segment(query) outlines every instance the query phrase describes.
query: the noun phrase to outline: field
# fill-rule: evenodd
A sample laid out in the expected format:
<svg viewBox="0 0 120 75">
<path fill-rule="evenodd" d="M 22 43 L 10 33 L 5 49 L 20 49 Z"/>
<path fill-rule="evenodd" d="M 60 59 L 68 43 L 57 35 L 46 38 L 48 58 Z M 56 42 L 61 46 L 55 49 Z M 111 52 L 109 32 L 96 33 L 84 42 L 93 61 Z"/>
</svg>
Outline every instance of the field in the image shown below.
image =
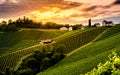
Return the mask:
<svg viewBox="0 0 120 75">
<path fill-rule="evenodd" d="M 105 30 L 106 30 L 106 27 L 101 27 L 99 28 L 93 28 L 89 29 L 79 32 L 77 32 L 73 34 L 68 36 L 69 35 L 62 36 L 57 39 L 55 44 L 52 45 L 55 47 L 56 47 L 61 44 L 66 46 L 67 49 L 63 52 L 65 53 L 69 53 L 77 48 L 78 48 L 86 44 L 95 39 L 95 37 L 96 37 Z"/>
<path fill-rule="evenodd" d="M 40 45 L 38 41 L 41 39 L 46 39 L 51 38 L 55 40 L 55 42 L 50 44 L 46 45 L 46 49 L 48 46 L 48 49 L 52 46 L 56 47 L 62 44 L 66 46 L 66 50 L 62 52 L 65 52 L 63 53 L 67 54 L 67 57 L 62 60 L 55 65 L 44 71 L 36 75 L 77 75 L 84 74 L 89 71 L 90 71 L 95 67 L 101 62 L 104 63 L 107 59 L 108 61 L 108 55 L 112 53 L 113 50 L 116 50 L 119 56 L 120 54 L 120 49 L 119 45 L 120 39 L 120 33 L 119 29 L 120 27 L 119 25 L 114 27 L 109 28 L 105 27 L 91 28 L 87 28 L 84 30 L 78 30 L 69 32 L 65 31 L 50 30 L 32 30 L 26 29 L 22 31 L 19 32 L 14 32 L 14 36 L 10 36 L 9 34 L 9 37 L 13 39 L 13 37 L 16 38 L 16 40 L 11 41 L 10 40 L 11 44 L 7 43 L 0 47 L 7 47 L 9 48 L 9 45 L 13 46 L 9 49 L 7 49 L 6 50 L 3 54 L 13 50 L 13 53 L 11 53 L 4 55 L 0 56 L 0 60 L 3 62 L 0 62 L 0 70 L 4 71 L 7 66 L 8 66 L 14 69 L 15 70 L 19 65 L 19 63 L 23 58 L 37 50 L 41 50 L 42 47 L 44 47 Z M 17 39 L 17 38 L 23 41 L 27 41 L 27 44 L 22 43 L 24 42 L 17 41 L 17 42 L 19 43 L 15 43 Z M 6 34 L 7 36 L 7 33 L 1 33 L 0 37 L 1 36 L 5 35 Z M 15 48 L 15 44 L 19 46 L 18 47 L 16 46 Z M 13 32 L 8 33 L 11 34 L 9 33 L 13 34 Z M 31 40 L 35 42 L 30 42 Z M 18 35 L 16 36 L 15 36 L 16 34 Z M 2 37 L 0 38 L 4 39 Z M 8 40 L 7 37 L 6 39 Z M 21 46 L 24 45 L 26 46 Z M 20 33 L 18 34 L 16 33 Z M 24 37 L 23 35 L 24 33 Z M 111 34 L 113 35 L 110 35 Z M 31 35 L 33 36 L 30 36 Z M 16 51 L 17 50 L 19 51 Z"/>
<path fill-rule="evenodd" d="M 22 59 L 21 58 L 34 52 L 37 50 L 41 50 L 42 46 L 39 44 L 39 40 L 44 39 L 54 39 L 59 36 L 67 32 L 67 31 L 51 30 L 45 30 L 29 29 L 24 29 L 24 30 L 17 32 L 13 32 L 1 33 L 0 36 L 0 56 L 1 54 L 0 59 L 0 69 L 1 71 L 5 70 L 7 66 L 11 67 L 12 68 L 16 66 L 18 62 Z"/>
<path fill-rule="evenodd" d="M 49 30 L 44 30 L 40 29 L 42 30 L 38 29 L 40 30 L 34 29 L 24 29 L 18 32 L 14 32 L 0 33 L 0 55 L 2 55 L 13 52 L 17 50 L 19 50 L 23 49 L 27 47 L 29 47 L 33 45 L 39 44 L 39 41 L 42 39 L 53 39 L 67 32 L 68 31 L 51 30 L 53 29 Z"/>
<path fill-rule="evenodd" d="M 105 33 L 101 36 L 99 40 L 95 41 L 90 44 L 89 44 L 86 46 L 85 47 L 76 49 L 76 52 L 73 53 L 69 56 L 68 56 L 54 66 L 50 68 L 45 71 L 38 74 L 36 75 L 77 75 L 84 74 L 89 71 L 91 71 L 94 67 L 98 67 L 97 66 L 101 61 L 101 63 L 105 63 L 106 60 L 108 60 L 108 55 L 112 53 L 113 50 L 115 50 L 119 56 L 120 54 L 120 42 L 119 44 L 120 40 L 120 33 L 118 27 L 120 27 L 120 26 L 116 26 L 116 27 L 111 28 L 106 31 L 106 33 Z M 106 35 L 109 35 L 109 37 L 106 37 Z M 110 31 L 113 30 L 113 32 Z M 112 35 L 109 34 L 113 33 L 112 34 Z M 100 39 L 103 38 L 105 39 Z"/>
<path fill-rule="evenodd" d="M 100 27 L 102 28 L 93 28 L 82 30 L 83 31 L 79 30 L 75 31 L 66 33 L 62 36 L 59 37 L 55 39 L 56 43 L 51 44 L 54 45 L 56 47 L 60 44 L 62 44 L 66 46 L 67 46 L 67 50 L 63 52 L 67 53 L 73 51 L 74 49 L 79 47 L 91 41 L 98 35 L 106 29 L 105 27 Z M 4 61 L 0 63 L 1 67 L 0 68 L 2 70 L 6 70 L 4 69 L 8 66 L 15 69 L 22 57 L 26 56 L 27 55 L 32 53 L 37 50 L 41 50 L 42 46 L 39 44 L 37 45 L 36 45 L 20 50 L 10 54 L 4 55 L 0 57 L 1 62 L 2 61 Z M 95 34 L 94 36 L 90 34 L 94 33 Z M 76 45 L 71 45 L 74 43 Z M 69 39 L 71 39 L 70 43 L 69 40 Z M 48 47 L 49 47 L 49 45 L 45 46 Z M 24 38 L 28 38 L 30 37 L 26 37 Z M 6 63 L 4 63 L 5 60 Z"/>
</svg>

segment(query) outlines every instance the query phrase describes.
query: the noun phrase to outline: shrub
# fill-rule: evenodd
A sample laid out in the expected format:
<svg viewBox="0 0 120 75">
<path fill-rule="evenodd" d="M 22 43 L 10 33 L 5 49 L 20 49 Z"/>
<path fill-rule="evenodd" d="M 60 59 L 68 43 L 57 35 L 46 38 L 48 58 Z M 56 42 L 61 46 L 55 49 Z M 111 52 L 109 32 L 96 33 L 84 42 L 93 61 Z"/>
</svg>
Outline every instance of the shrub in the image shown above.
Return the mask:
<svg viewBox="0 0 120 75">
<path fill-rule="evenodd" d="M 34 69 L 38 68 L 39 66 L 38 60 L 37 60 L 34 58 L 30 58 L 28 59 L 24 62 L 29 68 Z"/>
<path fill-rule="evenodd" d="M 97 69 L 94 68 L 91 72 L 86 73 L 85 75 L 120 75 L 120 57 L 118 56 L 117 55 L 114 51 L 109 57 L 109 61 L 108 61 L 104 64 L 99 63 L 101 64 L 99 64 Z"/>
<path fill-rule="evenodd" d="M 45 57 L 42 61 L 42 66 L 41 64 L 40 70 L 42 71 L 46 69 L 50 66 L 51 66 L 51 62 L 49 58 Z"/>
<path fill-rule="evenodd" d="M 64 52 L 66 49 L 65 45 L 59 45 L 55 50 L 55 52 L 64 53 Z"/>
<path fill-rule="evenodd" d="M 18 71 L 17 74 L 18 75 L 34 75 L 33 71 L 31 69 L 27 68 L 28 69 L 23 69 Z"/>
</svg>

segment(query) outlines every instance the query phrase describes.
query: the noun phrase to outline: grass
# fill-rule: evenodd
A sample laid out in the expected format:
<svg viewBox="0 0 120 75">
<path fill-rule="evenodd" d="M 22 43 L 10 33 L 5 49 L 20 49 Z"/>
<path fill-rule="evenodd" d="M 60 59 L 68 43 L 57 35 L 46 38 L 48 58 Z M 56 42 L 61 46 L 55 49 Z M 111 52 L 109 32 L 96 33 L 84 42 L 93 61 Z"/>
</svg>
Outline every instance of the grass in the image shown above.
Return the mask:
<svg viewBox="0 0 120 75">
<path fill-rule="evenodd" d="M 117 25 L 113 27 L 108 29 L 106 33 L 101 36 L 102 37 L 97 40 L 97 41 L 100 40 L 107 38 L 111 36 L 113 36 L 118 33 L 120 32 L 120 25 Z"/>
<path fill-rule="evenodd" d="M 12 32 L 0 33 L 0 55 L 6 54 L 11 52 L 15 52 L 14 51 L 22 49 L 36 44 L 39 44 L 39 40 L 44 39 L 53 39 L 67 32 L 67 31 L 52 30 L 34 30 L 36 29 L 32 30 L 28 29 L 30 30 L 25 30 L 17 32 Z"/>
<path fill-rule="evenodd" d="M 14 69 L 14 70 L 19 66 L 16 66 L 20 64 L 19 63 L 23 57 L 32 53 L 37 50 L 41 50 L 42 49 L 42 45 L 38 44 L 31 46 L 17 51 L 13 50 L 15 51 L 10 53 L 10 52 L 7 54 L 3 54 L 5 55 L 0 56 L 0 61 L 3 61 L 1 62 L 0 63 L 0 67 L 1 65 L 0 69 L 1 71 L 5 70 L 8 65 L 9 67 Z M 33 41 L 35 40 L 33 39 L 36 39 L 38 43 L 38 40 L 37 39 L 45 38 L 44 39 L 46 38 L 49 39 L 47 38 L 52 36 L 50 35 L 54 36 L 53 40 L 54 38 L 55 40 L 56 36 L 51 34 L 55 34 L 59 36 L 61 34 L 59 33 L 63 34 L 68 31 L 58 31 L 58 29 L 56 33 L 56 30 L 46 30 L 32 29 L 22 29 L 25 31 L 24 34 L 24 35 L 26 35 L 19 39 L 22 39 L 23 43 L 29 43 L 27 42 L 31 43 L 30 40 Z M 18 44 L 15 46 L 14 44 L 14 48 L 18 48 L 26 46 L 25 44 L 20 44 L 22 43 Z M 41 36 L 42 34 L 42 37 L 38 38 L 40 33 L 37 34 L 36 31 L 36 30 L 41 32 L 42 31 L 41 35 L 39 36 Z M 67 33 L 69 34 L 76 33 L 78 32 L 74 31 L 70 32 Z M 34 36 L 31 36 L 29 35 L 32 33 L 33 33 Z M 77 31 L 81 31 L 82 30 L 77 30 Z M 30 36 L 25 36 L 27 35 L 30 34 L 28 35 Z M 22 33 L 21 37 L 23 35 Z M 37 37 L 35 37 L 36 35 L 37 35 Z M 11 51 L 10 48 L 9 51 Z M 6 53 L 8 52 L 7 50 Z M 22 30 L 21 32 L 23 32 Z M 30 32 L 31 30 L 32 32 Z M 17 37 L 18 39 L 18 36 Z M 47 37 L 44 37 L 45 36 Z M 7 62 L 4 62 L 5 61 Z"/>
<path fill-rule="evenodd" d="M 79 32 L 83 33 L 81 32 L 86 32 L 84 31 L 95 29 L 93 28 L 86 28 L 82 30 L 75 30 L 71 32 L 71 31 L 64 34 L 54 39 L 59 41 L 61 39 L 65 39 L 63 38 L 70 37 L 72 34 L 72 36 L 78 34 Z"/>
<path fill-rule="evenodd" d="M 66 50 L 64 50 L 64 53 L 68 53 L 76 49 L 77 48 L 78 48 L 88 43 L 93 40 L 94 40 L 95 36 L 96 37 L 105 30 L 106 30 L 106 27 L 101 27 L 97 28 L 92 28 L 82 31 L 78 30 L 80 31 L 76 31 L 76 33 L 72 32 L 71 31 L 71 36 L 70 34 L 62 36 L 60 36 L 62 37 L 55 41 L 57 42 L 52 45 L 55 47 L 56 47 L 61 44 L 66 46 Z M 92 35 L 93 34 L 95 35 Z"/>
<path fill-rule="evenodd" d="M 43 72 L 41 72 L 38 74 L 36 75 L 78 75 L 83 74 L 91 70 L 99 64 L 100 62 L 105 63 L 106 60 L 108 60 L 108 55 L 112 53 L 113 50 L 116 50 L 119 56 L 120 54 L 120 42 L 119 44 L 120 40 L 120 32 L 118 31 L 113 33 L 115 35 L 113 36 L 109 35 L 110 34 L 112 33 L 109 32 L 107 32 L 104 34 L 103 35 L 107 34 L 109 37 L 102 36 L 100 37 L 105 37 L 104 39 L 94 42 L 91 44 L 81 49 L 82 48 L 78 48 L 78 50 L 76 52 L 65 58 L 61 61 L 52 67 Z M 111 28 L 109 28 L 111 29 L 107 31 L 109 31 L 112 29 L 115 27 Z M 118 27 L 117 25 L 116 27 Z"/>
</svg>

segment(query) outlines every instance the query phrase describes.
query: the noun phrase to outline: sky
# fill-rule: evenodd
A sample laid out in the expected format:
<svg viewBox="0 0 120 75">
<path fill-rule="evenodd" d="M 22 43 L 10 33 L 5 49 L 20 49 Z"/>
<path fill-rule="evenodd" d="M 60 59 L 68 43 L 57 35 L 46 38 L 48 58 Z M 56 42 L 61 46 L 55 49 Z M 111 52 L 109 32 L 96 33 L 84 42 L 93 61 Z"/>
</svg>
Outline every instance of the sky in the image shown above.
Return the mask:
<svg viewBox="0 0 120 75">
<path fill-rule="evenodd" d="M 17 19 L 17 18 L 25 16 L 30 18 L 34 20 L 34 21 L 46 23 L 44 22 L 52 22 L 61 23 L 74 24 L 87 23 L 88 19 L 91 18 L 93 22 L 101 22 L 103 19 L 112 20 L 116 23 L 120 23 L 120 0 L 0 0 L 0 21 L 4 20 L 13 19 Z"/>
</svg>

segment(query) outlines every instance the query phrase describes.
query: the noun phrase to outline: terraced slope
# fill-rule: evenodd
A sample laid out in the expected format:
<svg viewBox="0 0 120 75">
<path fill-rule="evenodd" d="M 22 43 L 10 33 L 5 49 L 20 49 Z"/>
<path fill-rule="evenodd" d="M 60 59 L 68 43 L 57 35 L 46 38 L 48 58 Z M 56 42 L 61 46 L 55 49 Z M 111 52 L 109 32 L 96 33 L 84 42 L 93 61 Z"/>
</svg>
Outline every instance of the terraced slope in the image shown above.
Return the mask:
<svg viewBox="0 0 120 75">
<path fill-rule="evenodd" d="M 0 33 L 0 56 L 5 54 L 13 52 L 19 50 L 23 49 L 27 47 L 29 47 L 33 45 L 35 45 L 39 43 L 39 40 L 44 39 L 50 39 L 48 38 L 52 39 L 57 37 L 67 32 L 68 31 L 53 30 L 44 30 L 38 29 L 40 30 L 34 29 L 30 29 L 28 30 L 24 30 L 17 32 L 12 32 Z"/>
<path fill-rule="evenodd" d="M 62 36 L 62 38 L 58 38 L 60 39 L 56 40 L 56 43 L 52 44 L 55 46 L 53 47 L 56 47 L 61 44 L 66 46 L 67 50 L 63 52 L 65 53 L 69 53 L 75 49 L 80 47 L 86 44 L 95 39 L 95 37 L 96 37 L 105 30 L 108 28 L 104 27 L 100 27 L 98 28 L 93 28 L 80 32 L 75 33 L 72 35 L 66 36 Z"/>
<path fill-rule="evenodd" d="M 91 40 L 93 40 L 97 35 L 99 35 L 100 33 L 103 32 L 106 28 L 102 27 L 101 28 L 92 28 L 92 29 L 89 29 L 82 32 L 75 31 L 74 34 L 70 35 L 70 36 L 64 36 L 63 39 L 60 38 L 59 40 L 56 40 L 56 43 L 54 44 L 54 46 L 57 46 L 59 42 L 59 44 L 70 45 L 66 47 L 70 49 L 69 52 L 70 52 L 70 50 L 72 51 L 74 48 L 77 48 L 80 47 L 81 45 L 85 44 L 91 41 Z M 40 50 L 41 47 L 40 45 L 35 45 L 36 46 L 30 47 L 26 49 L 25 49 L 9 54 L 0 57 L 0 60 L 1 62 L 0 62 L 0 69 L 2 71 L 5 70 L 6 67 L 8 66 L 14 69 L 20 59 L 21 58 L 24 56 L 28 55 L 28 54 L 33 53 L 35 50 Z M 78 41 L 78 42 L 81 42 L 80 39 L 82 39 L 82 44 L 80 43 L 81 44 L 77 43 L 77 46 L 74 46 L 74 45 L 72 47 L 70 47 L 71 45 L 70 44 L 74 43 Z M 70 43 L 68 39 L 72 39 L 72 41 Z M 95 34 L 94 36 L 92 35 L 93 32 Z M 68 41 L 69 42 L 69 44 L 68 43 L 66 43 Z M 87 38 L 90 37 L 90 39 Z M 68 51 L 65 51 L 65 52 L 68 52 Z M 76 41 L 75 39 L 77 39 Z M 70 48 L 72 48 L 71 50 Z M 70 32 L 73 33 L 73 32 Z M 61 40 L 59 41 L 59 40 Z M 66 41 L 66 40 L 68 40 Z M 64 42 L 62 43 L 62 42 Z M 77 32 L 77 33 L 76 33 Z M 69 34 L 70 34 L 70 33 Z M 57 44 L 56 44 L 57 43 Z M 70 47 L 70 48 L 69 47 Z M 73 47 L 73 48 L 72 48 Z M 5 63 L 4 63 L 5 62 Z"/>
<path fill-rule="evenodd" d="M 22 59 L 21 58 L 34 52 L 37 50 L 42 50 L 43 46 L 39 45 L 36 45 L 29 47 L 18 51 L 7 54 L 0 56 L 0 71 L 4 71 L 7 67 L 13 68 L 15 71 L 15 68 L 17 64 L 18 63 L 20 63 L 18 62 Z"/>
<path fill-rule="evenodd" d="M 26 29 L 19 32 L 14 32 L 0 33 L 0 71 L 2 71 L 6 69 L 6 67 L 14 68 L 18 62 L 21 58 L 22 57 L 32 53 L 37 50 L 41 50 L 42 46 L 39 44 L 39 40 L 44 39 L 53 39 L 67 32 L 67 31 L 51 30 L 43 30 L 39 29 L 39 30 L 34 29 L 26 30 Z"/>
<path fill-rule="evenodd" d="M 50 68 L 45 71 L 38 74 L 36 75 L 78 75 L 83 74 L 91 70 L 95 67 L 101 62 L 104 63 L 107 59 L 108 61 L 108 55 L 112 53 L 112 50 L 117 50 L 115 51 L 119 54 L 117 55 L 120 55 L 120 32 L 118 31 L 119 32 L 115 32 L 113 37 L 112 35 L 111 37 L 111 35 L 108 37 L 98 41 L 94 42 L 91 44 L 82 48 L 78 48 L 76 52 L 67 57 L 58 63 L 54 66 Z M 107 32 L 108 34 L 109 36 L 109 32 Z M 115 29 L 117 29 L 116 27 Z"/>
</svg>

